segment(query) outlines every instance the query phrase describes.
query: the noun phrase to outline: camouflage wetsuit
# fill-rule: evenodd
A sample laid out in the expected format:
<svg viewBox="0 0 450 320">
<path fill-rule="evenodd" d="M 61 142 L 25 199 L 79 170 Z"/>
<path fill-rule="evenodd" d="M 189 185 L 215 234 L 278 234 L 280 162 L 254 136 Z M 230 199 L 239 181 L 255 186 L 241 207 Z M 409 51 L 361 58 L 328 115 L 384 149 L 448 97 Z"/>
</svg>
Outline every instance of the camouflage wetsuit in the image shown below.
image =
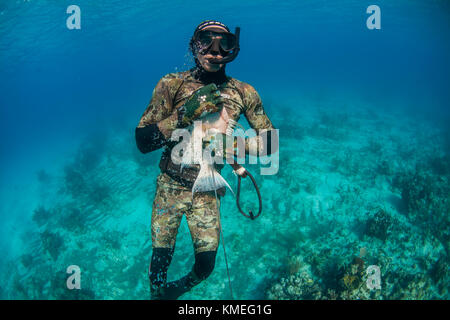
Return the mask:
<svg viewBox="0 0 450 320">
<path fill-rule="evenodd" d="M 196 256 L 196 261 L 193 271 L 199 282 L 210 274 L 214 266 L 215 255 L 219 242 L 219 213 L 214 192 L 195 193 L 193 199 L 191 191 L 192 182 L 198 172 L 197 168 L 189 170 L 183 169 L 183 175 L 181 175 L 178 167 L 170 161 L 170 152 L 173 145 L 168 141 L 173 131 L 179 126 L 179 109 L 196 90 L 210 83 L 215 83 L 224 97 L 224 105 L 230 118 L 237 122 L 241 114 L 245 115 L 251 127 L 258 131 L 273 128 L 272 124 L 264 111 L 261 100 L 256 90 L 250 85 L 225 75 L 224 70 L 217 72 L 210 76 L 203 74 L 197 74 L 194 69 L 189 71 L 169 74 L 161 79 L 154 90 L 152 98 L 136 129 L 136 139 L 138 147 L 142 152 L 146 153 L 165 146 L 160 165 L 162 171 L 157 180 L 157 188 L 153 206 L 151 227 L 153 254 L 150 270 L 150 278 L 153 291 L 165 285 L 167 269 L 173 254 L 177 232 L 183 215 L 186 217 L 191 235 Z M 191 176 L 187 179 L 184 175 Z M 165 263 L 161 264 L 163 258 Z"/>
</svg>

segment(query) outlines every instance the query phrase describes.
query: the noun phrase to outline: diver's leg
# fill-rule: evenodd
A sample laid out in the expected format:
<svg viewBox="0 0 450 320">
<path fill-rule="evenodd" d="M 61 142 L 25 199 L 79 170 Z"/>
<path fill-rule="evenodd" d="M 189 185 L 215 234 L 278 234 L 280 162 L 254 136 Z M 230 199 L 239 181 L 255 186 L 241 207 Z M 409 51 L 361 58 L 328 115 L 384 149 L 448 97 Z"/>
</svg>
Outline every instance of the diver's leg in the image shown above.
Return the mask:
<svg viewBox="0 0 450 320">
<path fill-rule="evenodd" d="M 165 299 L 176 299 L 180 296 L 188 291 L 205 279 L 212 273 L 215 265 L 215 259 L 219 241 L 219 219 L 215 195 L 210 193 L 196 193 L 194 196 L 192 210 L 186 213 L 186 216 L 194 247 L 195 253 L 195 263 L 191 271 L 184 277 L 176 281 L 171 282 L 167 284 L 166 294 Z"/>
<path fill-rule="evenodd" d="M 207 278 L 212 272 L 214 268 L 216 255 L 216 251 L 206 251 L 204 252 L 200 252 L 195 255 L 195 263 L 191 271 L 185 276 L 178 280 L 170 282 L 167 285 L 164 289 L 164 294 L 161 299 L 174 300 L 178 298 L 185 293 L 191 290 L 195 286 Z"/>
<path fill-rule="evenodd" d="M 202 192 L 200 193 L 195 193 L 193 201 L 192 210 L 186 213 L 186 217 L 194 247 L 195 255 L 201 252 L 216 251 L 219 244 L 220 228 L 220 215 L 219 217 L 220 200 L 219 195 L 216 202 L 215 192 Z"/>
<path fill-rule="evenodd" d="M 166 284 L 167 278 L 167 271 L 171 262 L 175 246 L 176 238 L 178 230 L 182 217 L 182 212 L 186 210 L 185 202 L 181 199 L 185 191 L 179 190 L 161 181 L 159 176 L 155 198 L 153 203 L 151 223 L 152 246 L 153 250 L 149 271 L 149 276 L 152 299 L 160 299 L 162 296 L 162 291 Z"/>
<path fill-rule="evenodd" d="M 166 285 L 167 277 L 167 271 L 171 262 L 174 252 L 174 248 L 153 248 L 153 250 L 149 269 L 149 273 L 150 287 L 152 299 L 157 300 L 162 299 L 162 288 Z"/>
<path fill-rule="evenodd" d="M 209 277 L 209 276 L 212 272 L 214 270 L 215 262 L 216 255 L 217 251 L 203 251 L 205 252 L 200 252 L 195 255 L 195 263 L 193 269 L 194 274 L 199 278 L 199 279 L 204 280 Z"/>
</svg>

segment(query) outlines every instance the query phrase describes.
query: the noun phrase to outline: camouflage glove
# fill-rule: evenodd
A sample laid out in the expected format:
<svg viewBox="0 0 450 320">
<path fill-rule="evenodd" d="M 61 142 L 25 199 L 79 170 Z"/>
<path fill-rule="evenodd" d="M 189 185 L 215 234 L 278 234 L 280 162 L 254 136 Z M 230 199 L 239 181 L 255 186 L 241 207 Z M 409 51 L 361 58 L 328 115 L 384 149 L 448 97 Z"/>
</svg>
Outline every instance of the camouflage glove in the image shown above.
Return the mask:
<svg viewBox="0 0 450 320">
<path fill-rule="evenodd" d="M 193 120 L 197 119 L 206 114 L 220 111 L 221 106 L 223 99 L 220 94 L 220 92 L 215 84 L 212 83 L 197 90 L 180 109 L 179 116 L 179 124 L 182 128 L 191 124 Z"/>
</svg>

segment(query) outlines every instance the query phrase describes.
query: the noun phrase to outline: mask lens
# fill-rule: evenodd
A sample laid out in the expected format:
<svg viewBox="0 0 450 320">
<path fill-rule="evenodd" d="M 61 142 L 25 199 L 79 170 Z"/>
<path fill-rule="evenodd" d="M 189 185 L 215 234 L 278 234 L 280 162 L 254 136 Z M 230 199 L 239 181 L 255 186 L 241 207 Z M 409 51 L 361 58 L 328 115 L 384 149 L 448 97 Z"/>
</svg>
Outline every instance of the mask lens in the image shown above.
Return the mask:
<svg viewBox="0 0 450 320">
<path fill-rule="evenodd" d="M 206 47 L 210 45 L 212 41 L 213 37 L 213 32 L 203 31 L 199 33 L 197 38 L 200 43 L 202 47 Z"/>
<path fill-rule="evenodd" d="M 198 34 L 197 38 L 203 48 L 207 47 L 216 39 L 220 41 L 220 45 L 223 50 L 226 51 L 230 51 L 234 49 L 236 45 L 236 38 L 234 34 L 228 33 L 219 33 L 211 31 L 202 31 Z"/>
<path fill-rule="evenodd" d="M 221 46 L 223 50 L 228 51 L 230 51 L 234 49 L 236 45 L 236 38 L 233 34 L 229 33 L 222 35 L 222 39 L 220 41 Z"/>
</svg>

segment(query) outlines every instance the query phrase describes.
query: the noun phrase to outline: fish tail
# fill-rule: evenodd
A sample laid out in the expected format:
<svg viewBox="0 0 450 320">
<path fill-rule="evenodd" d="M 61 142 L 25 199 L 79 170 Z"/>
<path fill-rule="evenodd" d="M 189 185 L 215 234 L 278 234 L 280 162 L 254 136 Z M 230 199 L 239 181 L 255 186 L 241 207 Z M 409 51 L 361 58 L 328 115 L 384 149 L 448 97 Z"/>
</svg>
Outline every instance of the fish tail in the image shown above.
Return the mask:
<svg viewBox="0 0 450 320">
<path fill-rule="evenodd" d="M 232 193 L 234 194 L 233 190 L 224 178 L 216 171 L 212 165 L 207 164 L 200 166 L 200 170 L 192 188 L 192 193 L 199 192 L 204 192 L 217 190 L 221 188 L 225 187 L 229 188 Z"/>
</svg>

